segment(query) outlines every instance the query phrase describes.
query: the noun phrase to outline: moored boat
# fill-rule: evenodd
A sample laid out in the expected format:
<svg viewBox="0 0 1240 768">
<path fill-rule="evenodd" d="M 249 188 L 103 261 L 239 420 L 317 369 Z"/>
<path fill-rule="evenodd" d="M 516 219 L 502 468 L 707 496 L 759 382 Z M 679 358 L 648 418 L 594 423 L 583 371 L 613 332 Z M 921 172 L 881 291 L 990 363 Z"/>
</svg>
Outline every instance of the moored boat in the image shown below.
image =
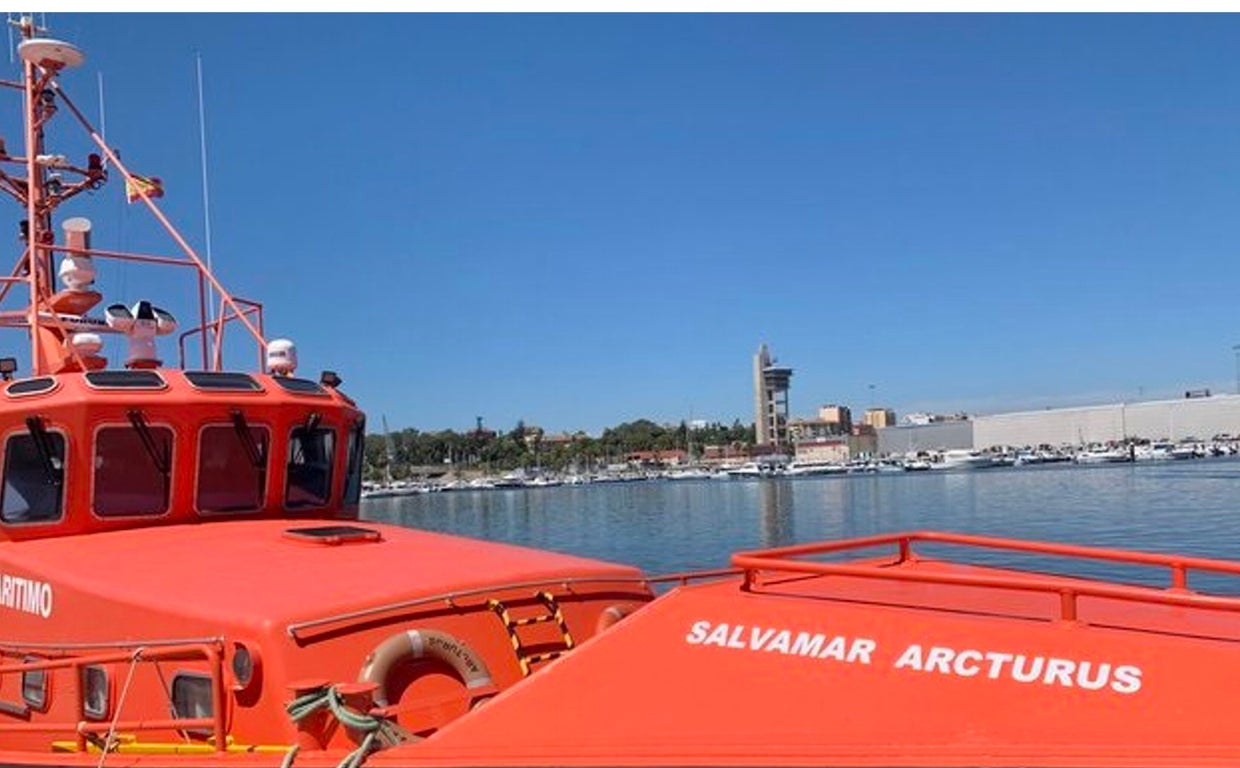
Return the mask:
<svg viewBox="0 0 1240 768">
<path fill-rule="evenodd" d="M 365 417 L 330 370 L 315 379 L 299 377 L 296 346 L 263 334 L 263 306 L 230 294 L 159 209 L 160 183 L 132 172 L 71 100 L 60 80 L 85 57 L 70 43 L 39 37 L 31 19 L 22 19 L 21 80 L 2 84 L 24 96 L 24 150 L 0 155 L 0 188 L 21 203 L 23 249 L 0 291 L 0 326 L 29 341 L 29 369 L 12 357 L 0 363 L 0 614 L 0 764 L 187 761 L 206 754 L 214 762 L 266 754 L 277 764 L 295 743 L 338 761 L 370 733 L 366 749 L 428 735 L 477 704 L 531 676 L 651 598 L 651 590 L 637 568 L 358 521 Z M 119 179 L 132 201 L 148 209 L 180 249 L 175 255 L 132 254 L 93 247 L 88 219 L 55 220 L 61 205 Z M 180 269 L 198 285 L 198 320 L 181 335 L 176 365 L 161 360 L 179 321 L 154 301 L 101 306 L 108 273 L 95 267 L 116 260 Z M 44 132 L 50 121 L 78 121 L 96 149 L 80 160 L 56 154 Z M 345 729 L 334 715 L 354 691 L 369 701 Z M 114 365 L 102 356 L 104 334 L 119 336 L 129 353 Z M 223 367 L 239 349 L 259 360 L 253 371 Z M 216 313 L 208 313 L 209 294 L 220 298 Z M 401 485 L 398 491 L 426 492 L 426 486 Z M 292 698 L 309 708 L 286 711 Z M 349 682 L 353 690 L 314 681 Z"/>
<path fill-rule="evenodd" d="M 826 475 L 840 475 L 848 473 L 848 467 L 843 464 L 825 461 L 795 460 L 788 464 L 783 471 L 783 475 L 792 477 Z"/>
<path fill-rule="evenodd" d="M 988 468 L 994 465 L 991 457 L 978 451 L 970 449 L 949 449 L 936 454 L 932 454 L 930 465 L 933 470 L 960 470 Z"/>
<path fill-rule="evenodd" d="M 1118 446 L 1114 447 L 1093 447 L 1077 452 L 1074 457 L 1074 461 L 1079 464 L 1127 463 L 1134 461 L 1134 451 L 1126 446 Z"/>
</svg>

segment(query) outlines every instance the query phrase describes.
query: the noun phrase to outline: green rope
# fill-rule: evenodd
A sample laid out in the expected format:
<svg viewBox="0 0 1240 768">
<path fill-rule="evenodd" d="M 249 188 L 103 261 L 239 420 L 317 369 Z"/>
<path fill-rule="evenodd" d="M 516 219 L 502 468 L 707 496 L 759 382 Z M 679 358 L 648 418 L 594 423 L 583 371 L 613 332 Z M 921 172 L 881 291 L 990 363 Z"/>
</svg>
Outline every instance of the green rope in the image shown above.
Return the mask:
<svg viewBox="0 0 1240 768">
<path fill-rule="evenodd" d="M 383 746 L 392 746 L 404 740 L 402 730 L 392 722 L 360 712 L 345 705 L 341 696 L 334 686 L 325 686 L 300 696 L 287 705 L 287 712 L 296 723 L 322 709 L 327 708 L 337 720 L 346 727 L 365 734 L 357 748 L 351 752 L 338 764 L 337 768 L 360 768 L 369 754 Z"/>
<path fill-rule="evenodd" d="M 376 738 L 377 730 L 374 730 L 367 733 L 360 744 L 355 750 L 351 752 L 338 764 L 338 768 L 359 768 L 373 749 Z"/>
</svg>

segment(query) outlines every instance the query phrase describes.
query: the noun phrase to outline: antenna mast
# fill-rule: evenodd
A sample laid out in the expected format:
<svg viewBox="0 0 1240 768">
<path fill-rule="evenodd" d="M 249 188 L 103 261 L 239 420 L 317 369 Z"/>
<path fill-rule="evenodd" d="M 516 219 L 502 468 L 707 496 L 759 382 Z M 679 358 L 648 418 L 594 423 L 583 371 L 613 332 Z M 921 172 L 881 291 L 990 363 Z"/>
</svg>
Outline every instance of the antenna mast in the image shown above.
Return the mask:
<svg viewBox="0 0 1240 768">
<path fill-rule="evenodd" d="M 202 194 L 204 214 L 205 252 L 207 270 L 213 270 L 212 251 L 212 239 L 209 198 L 207 155 L 207 145 L 205 133 L 205 105 L 203 83 L 202 57 L 199 53 L 196 58 L 198 109 L 200 136 L 200 158 L 202 178 Z M 212 323 L 215 319 L 215 292 L 213 287 L 208 287 L 208 318 Z"/>
</svg>

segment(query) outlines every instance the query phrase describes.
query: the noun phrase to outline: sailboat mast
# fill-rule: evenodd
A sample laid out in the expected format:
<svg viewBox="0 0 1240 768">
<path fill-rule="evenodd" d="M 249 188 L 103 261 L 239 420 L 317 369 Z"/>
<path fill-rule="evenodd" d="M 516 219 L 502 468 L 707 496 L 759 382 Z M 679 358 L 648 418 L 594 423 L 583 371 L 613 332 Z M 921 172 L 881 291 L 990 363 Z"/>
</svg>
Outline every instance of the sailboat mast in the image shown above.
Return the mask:
<svg viewBox="0 0 1240 768">
<path fill-rule="evenodd" d="M 387 457 L 387 461 L 385 469 L 385 479 L 387 484 L 390 485 L 392 481 L 392 475 L 391 468 L 395 458 L 395 452 L 394 443 L 385 415 L 381 415 L 381 420 L 383 425 L 385 440 L 385 446 Z"/>
</svg>

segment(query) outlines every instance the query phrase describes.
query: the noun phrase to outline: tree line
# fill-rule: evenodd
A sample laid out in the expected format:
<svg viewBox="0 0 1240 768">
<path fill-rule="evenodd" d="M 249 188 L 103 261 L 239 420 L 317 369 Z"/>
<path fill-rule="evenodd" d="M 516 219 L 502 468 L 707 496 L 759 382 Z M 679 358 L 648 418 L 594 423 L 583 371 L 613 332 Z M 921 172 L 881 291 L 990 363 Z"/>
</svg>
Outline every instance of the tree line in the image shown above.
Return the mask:
<svg viewBox="0 0 1240 768">
<path fill-rule="evenodd" d="M 683 421 L 676 425 L 660 425 L 645 418 L 605 429 L 598 438 L 579 432 L 569 435 L 548 435 L 540 429 L 528 427 L 521 421 L 508 433 L 481 429 L 465 432 L 445 431 L 425 432 L 412 428 L 386 434 L 368 434 L 366 440 L 366 469 L 368 477 L 404 479 L 432 467 L 454 470 L 509 471 L 520 467 L 585 471 L 624 461 L 627 456 L 638 452 L 684 450 L 694 459 L 701 458 L 707 446 L 751 447 L 755 440 L 754 426 L 735 421 L 729 426 L 717 422 L 694 428 Z"/>
</svg>

